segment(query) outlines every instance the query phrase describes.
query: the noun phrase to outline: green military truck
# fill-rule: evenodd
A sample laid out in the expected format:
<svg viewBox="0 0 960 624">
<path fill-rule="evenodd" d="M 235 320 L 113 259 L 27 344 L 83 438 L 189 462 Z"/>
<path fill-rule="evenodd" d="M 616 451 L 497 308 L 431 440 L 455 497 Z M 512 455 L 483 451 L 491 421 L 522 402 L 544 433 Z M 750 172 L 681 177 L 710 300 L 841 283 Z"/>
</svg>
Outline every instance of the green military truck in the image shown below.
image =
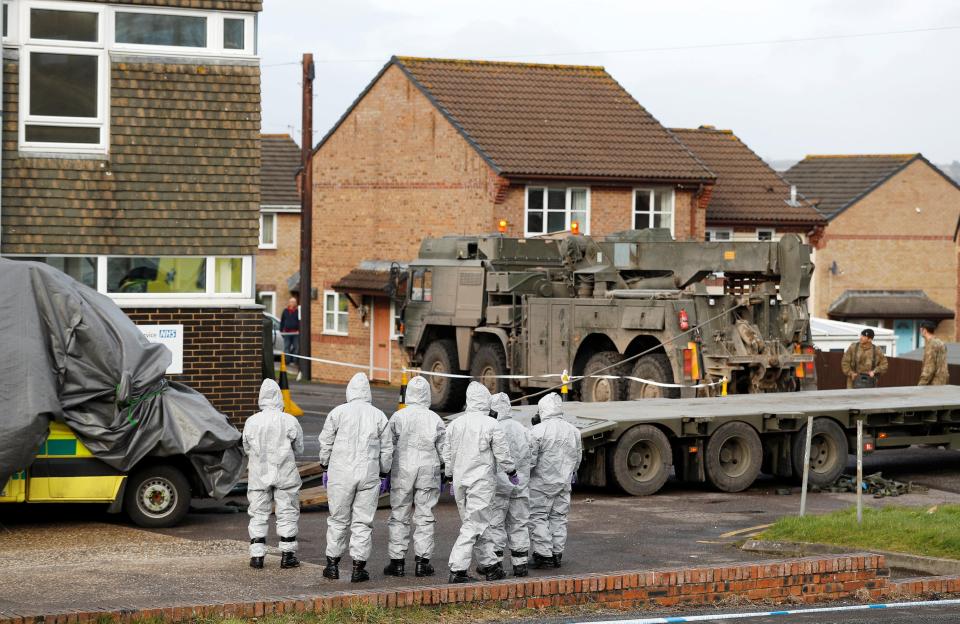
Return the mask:
<svg viewBox="0 0 960 624">
<path fill-rule="evenodd" d="M 396 281 L 401 321 L 400 341 L 411 363 L 429 373 L 468 374 L 481 380 L 493 392 L 521 393 L 556 385 L 563 370 L 579 380 L 572 387 L 575 397 L 585 402 L 705 396 L 722 393 L 725 379 L 730 393 L 781 392 L 816 388 L 807 300 L 812 269 L 809 247 L 792 234 L 776 242 L 673 242 L 667 230 L 631 230 L 600 239 L 577 235 L 523 239 L 500 236 L 456 236 L 424 239 L 418 256 Z M 466 379 L 432 375 L 434 409 L 445 410 L 462 407 Z"/>
</svg>

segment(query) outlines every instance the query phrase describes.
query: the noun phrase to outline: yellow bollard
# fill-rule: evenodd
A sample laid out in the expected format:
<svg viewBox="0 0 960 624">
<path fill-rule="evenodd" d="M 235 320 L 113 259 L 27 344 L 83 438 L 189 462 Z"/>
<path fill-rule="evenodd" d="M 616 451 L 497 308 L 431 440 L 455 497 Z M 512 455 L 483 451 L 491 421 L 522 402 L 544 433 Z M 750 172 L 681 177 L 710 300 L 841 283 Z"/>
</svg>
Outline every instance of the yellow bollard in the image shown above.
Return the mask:
<svg viewBox="0 0 960 624">
<path fill-rule="evenodd" d="M 570 377 L 566 369 L 561 373 L 561 380 L 563 385 L 561 387 L 561 397 L 564 402 L 568 399 L 568 384 L 570 380 Z"/>
<path fill-rule="evenodd" d="M 727 396 L 728 394 L 728 380 L 725 376 L 722 380 L 721 389 L 721 396 Z"/>
<path fill-rule="evenodd" d="M 401 375 L 401 381 L 400 392 L 398 402 L 398 410 L 405 408 L 405 393 L 408 380 L 407 372 L 404 370 Z"/>
<path fill-rule="evenodd" d="M 279 379 L 278 383 L 281 389 L 284 405 L 284 411 L 289 414 L 296 417 L 302 416 L 304 412 L 293 400 L 290 395 L 289 385 L 287 375 L 285 360 L 285 355 L 281 352 L 281 357 Z"/>
</svg>

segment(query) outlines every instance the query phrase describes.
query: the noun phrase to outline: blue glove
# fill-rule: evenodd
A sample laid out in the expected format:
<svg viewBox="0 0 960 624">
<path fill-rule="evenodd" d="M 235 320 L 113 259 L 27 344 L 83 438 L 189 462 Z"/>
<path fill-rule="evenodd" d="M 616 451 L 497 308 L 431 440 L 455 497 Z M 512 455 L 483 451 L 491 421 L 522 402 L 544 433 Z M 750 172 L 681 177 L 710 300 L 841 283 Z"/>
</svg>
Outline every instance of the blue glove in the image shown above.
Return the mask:
<svg viewBox="0 0 960 624">
<path fill-rule="evenodd" d="M 327 488 L 328 484 L 328 479 L 329 473 L 325 470 L 322 476 L 322 484 L 324 488 Z"/>
<path fill-rule="evenodd" d="M 509 474 L 508 476 L 509 482 L 515 486 L 518 486 L 520 483 L 520 479 L 517 473 L 515 471 L 513 474 Z"/>
<path fill-rule="evenodd" d="M 576 472 L 574 472 L 571 479 L 571 484 L 576 484 L 577 482 L 577 477 Z"/>
<path fill-rule="evenodd" d="M 380 479 L 380 495 L 387 494 L 390 490 L 390 476 L 385 476 Z"/>
</svg>

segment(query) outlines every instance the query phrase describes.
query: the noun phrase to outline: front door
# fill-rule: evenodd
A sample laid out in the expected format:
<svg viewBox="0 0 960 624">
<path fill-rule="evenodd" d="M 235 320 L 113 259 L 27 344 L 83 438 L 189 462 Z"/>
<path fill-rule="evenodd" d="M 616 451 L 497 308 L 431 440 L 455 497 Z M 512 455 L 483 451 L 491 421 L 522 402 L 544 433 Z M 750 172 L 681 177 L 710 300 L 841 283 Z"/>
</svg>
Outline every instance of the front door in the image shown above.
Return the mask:
<svg viewBox="0 0 960 624">
<path fill-rule="evenodd" d="M 918 346 L 918 342 L 917 338 L 918 330 L 917 324 L 915 320 L 900 319 L 894 322 L 894 329 L 896 340 L 896 355 L 904 354 L 914 349 Z"/>
<path fill-rule="evenodd" d="M 391 326 L 392 322 L 390 300 L 384 297 L 377 297 L 372 299 L 373 314 L 372 341 L 372 362 L 375 369 L 373 373 L 373 379 L 389 381 L 390 355 Z"/>
</svg>

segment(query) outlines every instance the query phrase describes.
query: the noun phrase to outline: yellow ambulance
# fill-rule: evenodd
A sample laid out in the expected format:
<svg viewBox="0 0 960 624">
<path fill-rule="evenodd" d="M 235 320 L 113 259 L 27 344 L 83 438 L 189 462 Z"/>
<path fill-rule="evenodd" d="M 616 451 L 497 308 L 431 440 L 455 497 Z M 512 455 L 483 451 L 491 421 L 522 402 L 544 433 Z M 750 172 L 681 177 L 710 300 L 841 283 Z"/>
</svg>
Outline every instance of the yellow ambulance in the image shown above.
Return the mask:
<svg viewBox="0 0 960 624">
<path fill-rule="evenodd" d="M 172 526 L 182 520 L 189 510 L 192 488 L 187 475 L 196 475 L 186 457 L 145 458 L 128 473 L 119 471 L 93 456 L 66 425 L 53 422 L 48 438 L 41 447 L 33 463 L 27 470 L 14 474 L 0 490 L 0 503 L 109 503 L 109 511 L 115 513 L 123 511 L 136 525 L 153 528 Z"/>
</svg>

